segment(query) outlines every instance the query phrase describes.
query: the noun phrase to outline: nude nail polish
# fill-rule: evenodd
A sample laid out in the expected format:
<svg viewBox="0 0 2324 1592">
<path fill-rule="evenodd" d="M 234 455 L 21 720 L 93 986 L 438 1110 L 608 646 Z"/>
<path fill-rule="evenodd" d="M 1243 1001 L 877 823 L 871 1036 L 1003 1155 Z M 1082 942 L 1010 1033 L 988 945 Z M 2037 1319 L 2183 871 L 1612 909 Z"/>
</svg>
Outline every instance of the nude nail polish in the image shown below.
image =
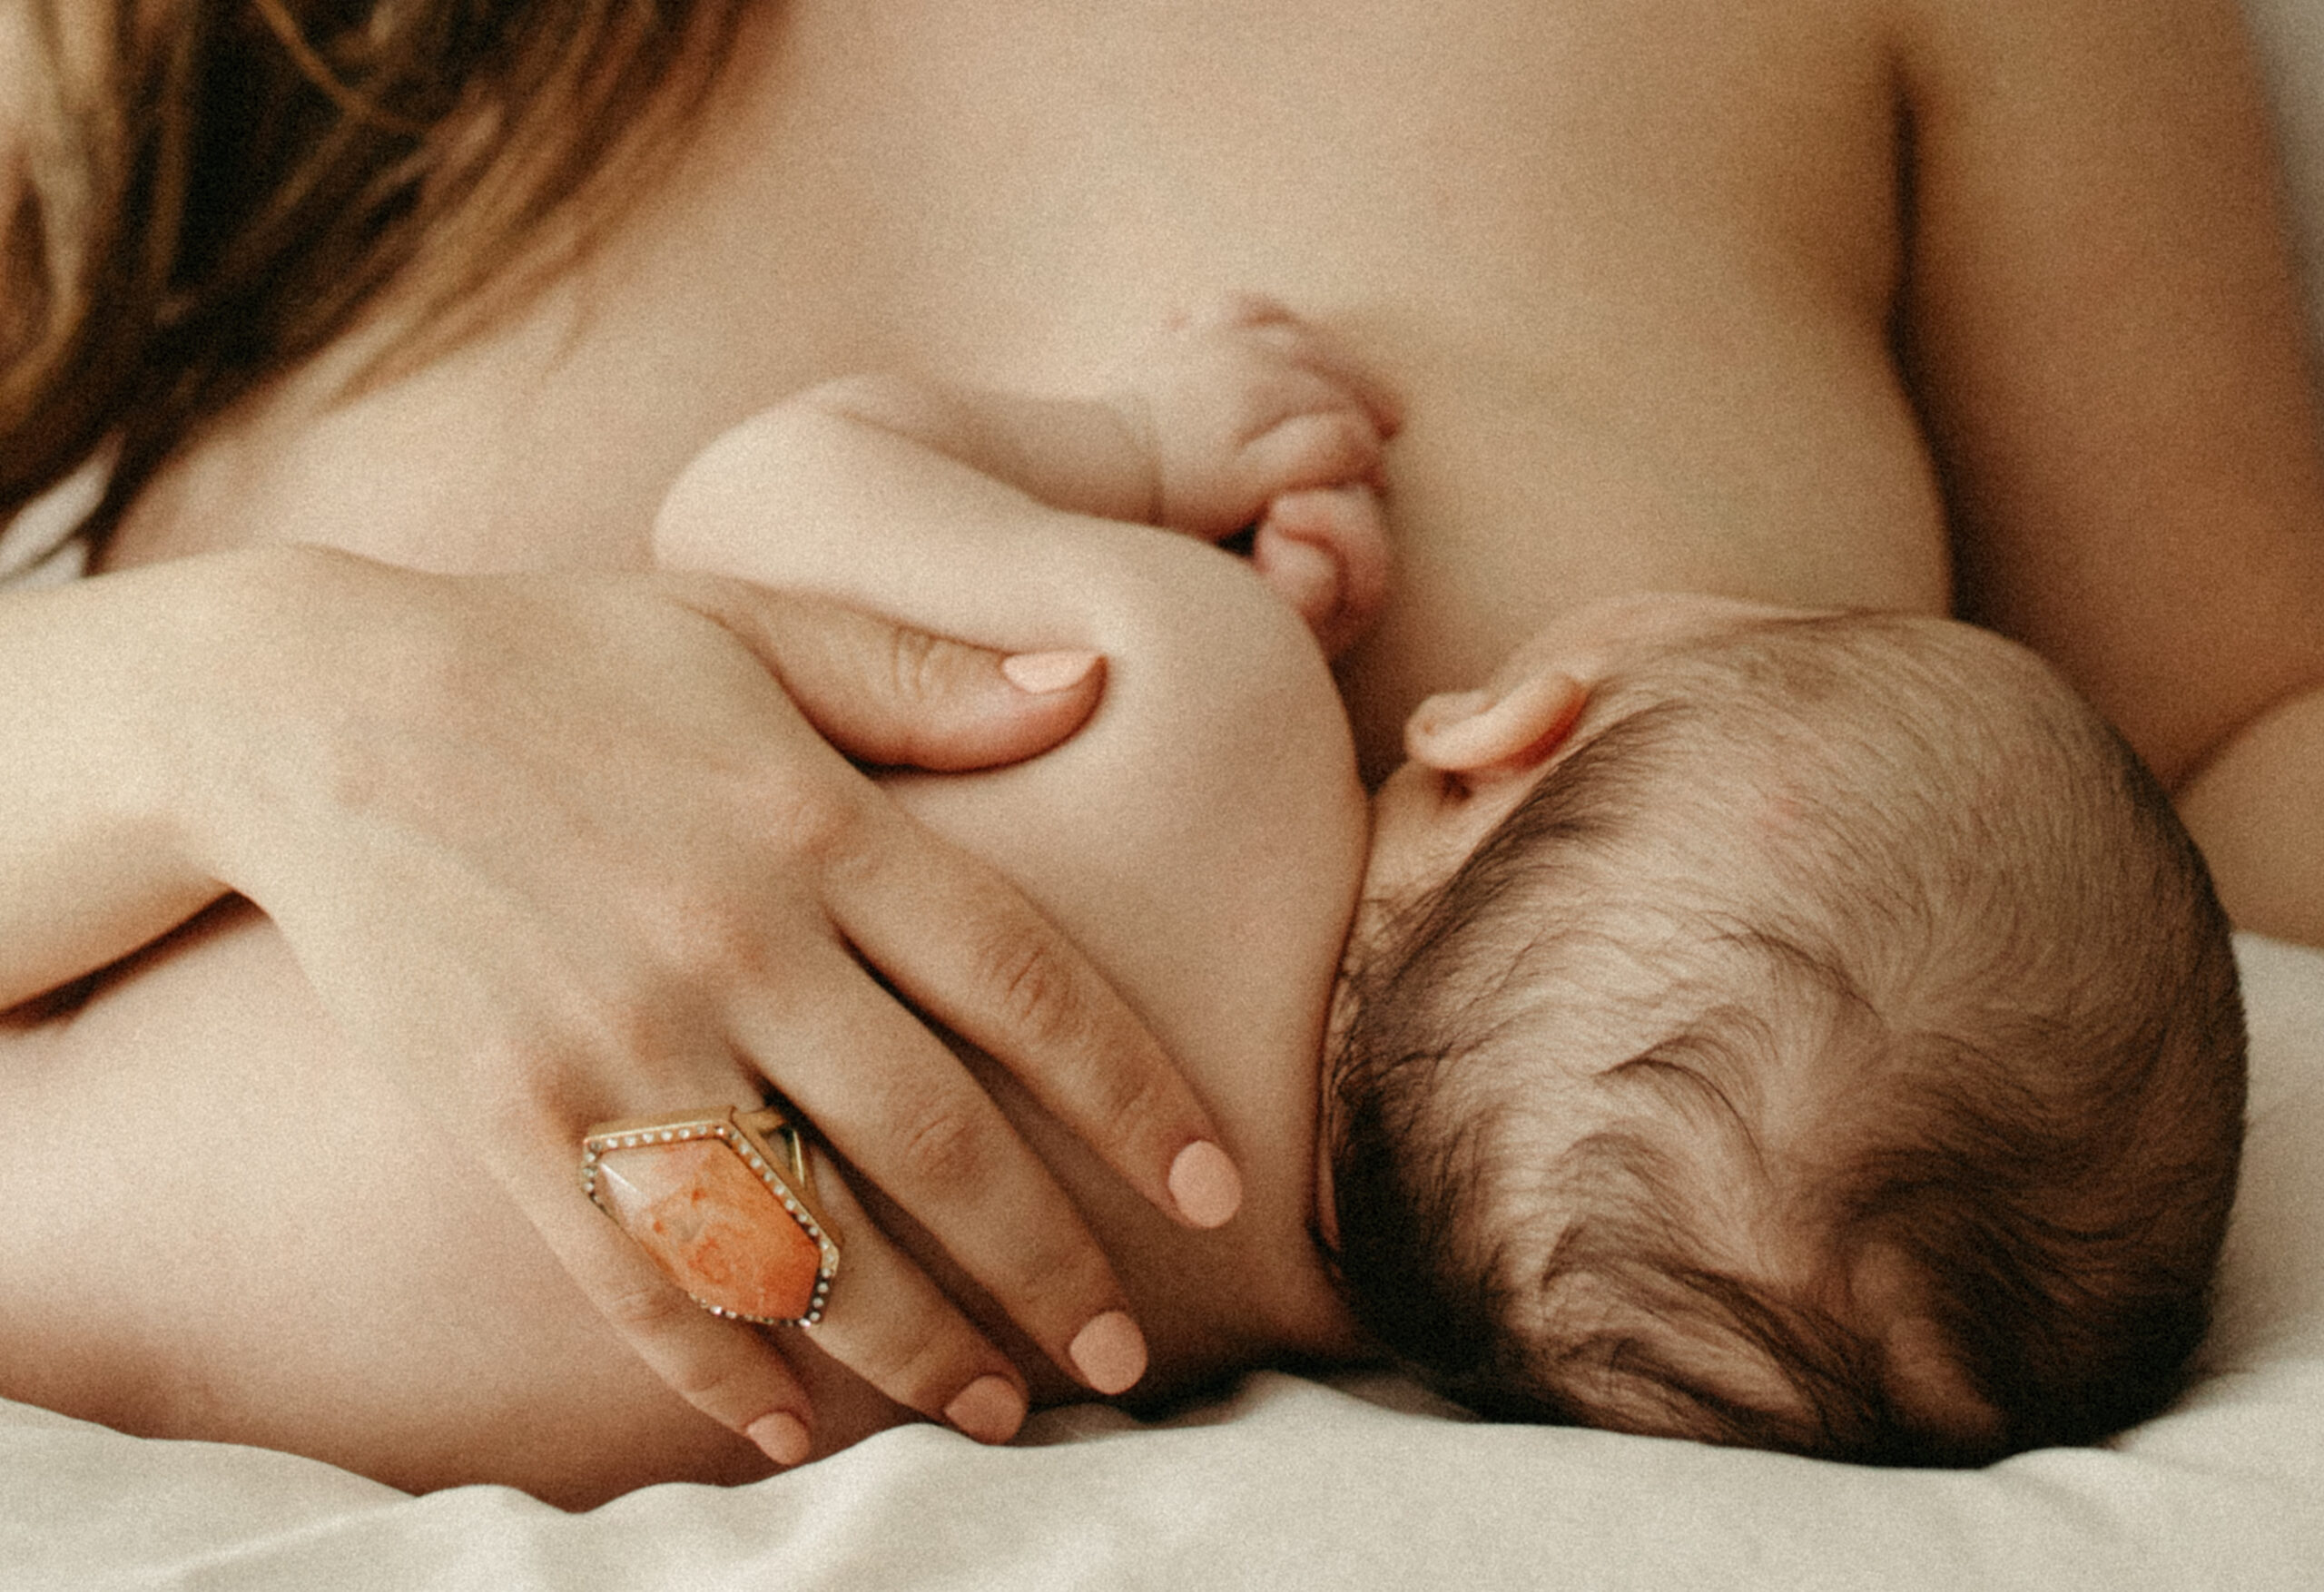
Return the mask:
<svg viewBox="0 0 2324 1592">
<path fill-rule="evenodd" d="M 1068 1357 L 1088 1384 L 1098 1392 L 1110 1395 L 1127 1391 L 1143 1376 L 1147 1363 L 1147 1350 L 1141 1332 L 1128 1315 L 1117 1310 L 1097 1316 L 1081 1329 L 1068 1347 Z"/>
<path fill-rule="evenodd" d="M 1233 1161 L 1218 1145 L 1200 1139 L 1185 1146 L 1173 1161 L 1167 1184 L 1181 1214 L 1196 1226 L 1207 1229 L 1221 1226 L 1235 1216 L 1243 1198 L 1242 1180 Z"/>
<path fill-rule="evenodd" d="M 783 1411 L 776 1411 L 761 1417 L 747 1426 L 744 1434 L 772 1459 L 786 1468 L 803 1463 L 812 1450 L 812 1440 L 807 1427 L 794 1415 Z"/>
<path fill-rule="evenodd" d="M 1024 1395 L 1006 1379 L 997 1374 L 987 1374 L 973 1381 L 944 1408 L 945 1420 L 962 1433 L 982 1443 L 1007 1442 L 1020 1429 L 1028 1410 Z"/>
</svg>

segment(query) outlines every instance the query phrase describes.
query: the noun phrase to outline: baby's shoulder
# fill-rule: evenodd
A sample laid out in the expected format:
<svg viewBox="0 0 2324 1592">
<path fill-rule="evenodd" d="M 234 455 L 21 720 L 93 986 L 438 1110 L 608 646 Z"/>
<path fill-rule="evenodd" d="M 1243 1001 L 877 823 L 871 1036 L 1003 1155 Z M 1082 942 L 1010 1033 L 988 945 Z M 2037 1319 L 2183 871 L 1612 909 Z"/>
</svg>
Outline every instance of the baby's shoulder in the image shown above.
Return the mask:
<svg viewBox="0 0 2324 1592">
<path fill-rule="evenodd" d="M 1369 820 L 1348 724 L 1325 663 L 1302 622 L 1239 561 L 1206 545 L 1146 529 L 1143 546 L 1083 594 L 1093 639 L 1106 657 L 1106 693 L 1089 722 L 1070 741 L 1021 765 L 971 776 L 907 776 L 891 786 L 915 817 L 1000 870 L 1082 949 L 1147 1021 L 1238 1146 L 1259 1207 L 1305 1209 L 1304 1124 L 1311 1118 L 1322 1019 L 1362 876 Z"/>
<path fill-rule="evenodd" d="M 1101 732 L 1126 737 L 1136 752 L 1177 766 L 1179 780 L 1229 777 L 1225 769 L 1296 766 L 1295 782 L 1302 787 L 1354 785 L 1353 757 L 1345 712 L 1324 654 L 1303 618 L 1264 584 L 1246 560 L 1189 538 L 1145 527 L 1120 526 L 1128 555 L 1116 561 L 1117 577 L 1099 599 L 1097 621 L 1111 670 L 1106 711 L 1119 717 Z"/>
<path fill-rule="evenodd" d="M 1040 811 L 1050 831 L 1085 852 L 1082 877 L 1107 876 L 1131 895 L 1167 892 L 1202 899 L 1224 910 L 1295 873 L 1354 883 L 1368 821 L 1346 713 L 1326 661 L 1302 618 L 1264 585 L 1246 561 L 1177 534 L 1108 522 L 1087 527 L 1118 545 L 1088 565 L 1093 578 L 1081 593 L 1088 633 L 1106 659 L 1107 680 L 1101 705 L 1078 736 L 996 784 L 997 797 L 1022 813 Z"/>
</svg>

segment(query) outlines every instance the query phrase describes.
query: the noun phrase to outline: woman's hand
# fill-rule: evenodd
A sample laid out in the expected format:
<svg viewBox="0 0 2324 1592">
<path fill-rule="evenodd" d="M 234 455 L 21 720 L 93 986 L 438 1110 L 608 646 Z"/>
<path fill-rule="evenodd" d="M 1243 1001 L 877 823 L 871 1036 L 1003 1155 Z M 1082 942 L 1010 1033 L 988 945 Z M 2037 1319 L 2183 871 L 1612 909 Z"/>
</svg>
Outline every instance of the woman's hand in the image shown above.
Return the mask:
<svg viewBox="0 0 2324 1592">
<path fill-rule="evenodd" d="M 959 770 L 1029 755 L 1069 733 L 1100 693 L 1095 659 L 1000 657 L 712 575 L 445 577 L 303 549 L 242 555 L 203 616 L 207 656 L 235 660 L 191 710 L 147 727 L 172 781 L 188 863 L 265 909 L 349 1036 L 410 1086 L 523 1207 L 587 1294 L 676 1391 L 784 1463 L 807 1456 L 812 1416 L 799 1384 L 766 1336 L 695 1308 L 577 1189 L 578 1141 L 595 1121 L 758 1101 L 772 1080 L 857 1167 L 916 1217 L 1052 1357 L 1104 1393 L 1137 1381 L 1146 1351 L 1109 1266 L 1064 1194 L 950 1052 L 888 988 L 1004 1062 L 1157 1206 L 1196 1226 L 1226 1221 L 1240 1186 L 1202 1110 L 1149 1035 L 1081 957 L 1000 877 L 919 829 L 845 759 Z M 1010 1436 L 1027 1406 L 1021 1376 L 870 1223 L 857 1220 L 820 1344 L 898 1400 L 986 1440 Z"/>
</svg>

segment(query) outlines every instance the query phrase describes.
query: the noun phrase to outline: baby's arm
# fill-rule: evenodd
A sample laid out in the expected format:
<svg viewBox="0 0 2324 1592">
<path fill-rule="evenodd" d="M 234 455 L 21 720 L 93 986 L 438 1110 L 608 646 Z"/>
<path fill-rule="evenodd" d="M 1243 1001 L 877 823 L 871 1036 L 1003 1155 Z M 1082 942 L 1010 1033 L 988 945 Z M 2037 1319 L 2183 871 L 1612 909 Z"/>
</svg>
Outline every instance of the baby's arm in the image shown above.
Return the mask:
<svg viewBox="0 0 2324 1592">
<path fill-rule="evenodd" d="M 1913 128 L 1915 230 L 1905 306 L 1910 353 L 1953 499 L 1965 610 L 2044 652 L 2111 716 L 2175 793 L 2240 923 L 2324 943 L 2324 466 L 2260 91 L 2234 0 L 1925 0 L 1911 9 L 1905 74 Z"/>
<path fill-rule="evenodd" d="M 1334 654 L 1355 638 L 1384 600 L 1387 553 L 1370 484 L 1392 412 L 1313 332 L 1271 302 L 1242 298 L 1174 331 L 1128 387 L 1097 398 L 1045 398 L 866 375 L 828 383 L 734 428 L 695 460 L 666 499 L 656 539 L 662 559 L 910 613 L 965 636 L 1024 633 L 1004 622 L 1009 614 L 1056 618 L 1087 609 L 1090 596 L 1157 559 L 1182 571 L 1185 553 L 1144 545 L 1155 539 L 1121 534 L 1133 523 L 1218 541 L 1254 525 L 1253 566 Z"/>
</svg>

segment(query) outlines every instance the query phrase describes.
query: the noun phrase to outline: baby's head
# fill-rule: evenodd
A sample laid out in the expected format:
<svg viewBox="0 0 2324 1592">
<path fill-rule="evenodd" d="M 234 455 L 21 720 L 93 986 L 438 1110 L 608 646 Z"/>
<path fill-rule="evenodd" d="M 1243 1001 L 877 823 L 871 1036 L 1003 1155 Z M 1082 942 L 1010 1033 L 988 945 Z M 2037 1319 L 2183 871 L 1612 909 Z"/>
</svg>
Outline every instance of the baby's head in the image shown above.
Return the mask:
<svg viewBox="0 0 2324 1592">
<path fill-rule="evenodd" d="M 2232 1195 L 2242 1122 L 2244 1036 L 2228 927 L 2165 795 L 2106 725 L 2027 653 L 1965 624 L 1902 616 L 1797 614 L 1695 598 L 1636 598 L 1581 610 L 1520 651 L 1487 691 L 1424 703 L 1407 737 L 1413 758 L 1380 792 L 1374 848 L 1326 1056 L 1324 1221 L 1357 1312 L 1393 1351 L 1449 1394 L 1493 1416 L 1571 1421 L 1885 1462 L 1974 1462 L 2028 1446 L 2093 1440 L 2157 1411 L 2184 1384 Z"/>
</svg>

